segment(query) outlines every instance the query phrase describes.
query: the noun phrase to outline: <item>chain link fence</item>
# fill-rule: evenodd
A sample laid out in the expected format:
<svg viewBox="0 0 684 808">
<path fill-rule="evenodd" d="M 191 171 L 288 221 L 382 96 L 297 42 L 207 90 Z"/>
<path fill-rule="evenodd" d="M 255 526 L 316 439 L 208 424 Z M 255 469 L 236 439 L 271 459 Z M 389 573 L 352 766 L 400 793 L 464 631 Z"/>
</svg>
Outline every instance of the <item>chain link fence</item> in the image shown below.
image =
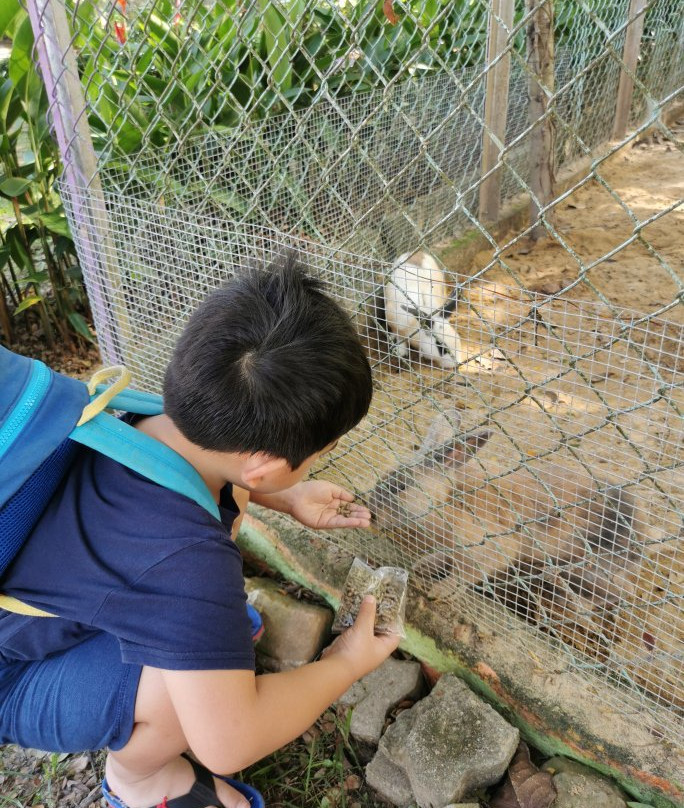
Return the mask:
<svg viewBox="0 0 684 808">
<path fill-rule="evenodd" d="M 372 358 L 377 392 L 371 413 L 319 472 L 339 480 L 373 505 L 379 529 L 330 538 L 376 563 L 396 563 L 409 568 L 414 585 L 438 601 L 491 601 L 491 631 L 523 620 L 529 627 L 529 647 L 551 642 L 571 669 L 607 686 L 616 705 L 674 744 L 682 738 L 684 593 L 682 410 L 684 254 L 682 127 L 675 114 L 684 81 L 684 6 L 677 0 L 492 0 L 387 0 L 368 4 L 349 0 L 80 0 L 29 0 L 38 56 L 52 96 L 52 120 L 66 162 L 62 190 L 81 257 L 105 361 L 127 363 L 140 386 L 158 390 L 168 352 L 186 317 L 206 293 L 247 263 L 295 248 L 355 318 Z"/>
</svg>

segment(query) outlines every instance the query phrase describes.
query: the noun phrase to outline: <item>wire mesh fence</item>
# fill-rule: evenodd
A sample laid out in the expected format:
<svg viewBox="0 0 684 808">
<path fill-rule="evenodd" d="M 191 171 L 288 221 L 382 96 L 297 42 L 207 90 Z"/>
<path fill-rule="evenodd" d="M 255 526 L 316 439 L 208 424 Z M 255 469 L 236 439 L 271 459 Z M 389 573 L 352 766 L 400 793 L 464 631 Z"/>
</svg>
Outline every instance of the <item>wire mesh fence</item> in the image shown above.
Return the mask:
<svg viewBox="0 0 684 808">
<path fill-rule="evenodd" d="M 128 364 L 140 385 L 157 390 L 169 351 L 185 319 L 206 293 L 250 261 L 265 261 L 293 247 L 355 318 L 372 360 L 377 391 L 371 413 L 319 472 L 339 480 L 368 501 L 376 515 L 376 530 L 329 537 L 375 563 L 398 563 L 410 570 L 414 584 L 435 599 L 484 598 L 494 604 L 492 630 L 520 620 L 529 625 L 529 643 L 555 643 L 571 669 L 606 683 L 620 709 L 648 718 L 662 738 L 681 739 L 684 560 L 682 547 L 684 311 L 681 125 L 671 113 L 684 84 L 684 7 L 677 0 L 542 2 L 440 0 L 381 3 L 288 1 L 107 0 L 62 3 L 34 0 L 28 4 L 44 75 L 52 76 L 53 119 L 65 158 L 63 195 L 82 260 L 105 359 Z M 545 78 L 533 66 L 535 22 L 554 11 Z M 550 196 L 537 181 L 541 156 L 554 182 Z M 637 172 L 642 154 L 654 159 L 626 183 L 621 161 Z M 531 113 L 530 99 L 541 88 L 541 112 Z M 645 198 L 654 164 L 663 170 Z"/>
</svg>

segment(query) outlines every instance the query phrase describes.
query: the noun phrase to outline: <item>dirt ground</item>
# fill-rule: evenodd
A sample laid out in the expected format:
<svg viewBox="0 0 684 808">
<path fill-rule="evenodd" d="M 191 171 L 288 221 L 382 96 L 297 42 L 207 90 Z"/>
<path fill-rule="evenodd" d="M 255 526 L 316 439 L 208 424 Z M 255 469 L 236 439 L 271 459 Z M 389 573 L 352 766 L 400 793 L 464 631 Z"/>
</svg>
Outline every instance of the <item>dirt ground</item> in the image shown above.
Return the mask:
<svg viewBox="0 0 684 808">
<path fill-rule="evenodd" d="M 574 191 L 557 206 L 554 222 L 559 238 L 550 238 L 534 245 L 527 242 L 515 245 L 502 256 L 507 267 L 496 267 L 484 276 L 487 281 L 512 286 L 519 281 L 530 291 L 553 294 L 577 279 L 585 269 L 585 278 L 564 295 L 569 298 L 612 304 L 616 310 L 625 309 L 641 314 L 657 312 L 673 302 L 682 291 L 684 279 L 684 117 L 671 125 L 674 136 L 679 138 L 679 148 L 657 133 L 622 149 L 596 168 L 600 177 Z M 679 303 L 663 313 L 662 320 L 684 324 L 684 302 L 681 297 Z M 491 250 L 475 257 L 472 269 L 476 272 L 487 266 L 491 259 Z"/>
</svg>

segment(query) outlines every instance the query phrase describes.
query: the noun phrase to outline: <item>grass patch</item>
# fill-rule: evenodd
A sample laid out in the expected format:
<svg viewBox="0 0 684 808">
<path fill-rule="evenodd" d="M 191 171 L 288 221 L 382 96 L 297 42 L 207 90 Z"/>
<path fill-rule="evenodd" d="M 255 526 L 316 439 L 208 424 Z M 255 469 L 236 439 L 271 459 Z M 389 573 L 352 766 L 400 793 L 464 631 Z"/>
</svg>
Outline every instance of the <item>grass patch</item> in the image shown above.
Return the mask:
<svg viewBox="0 0 684 808">
<path fill-rule="evenodd" d="M 259 789 L 263 795 L 268 808 L 371 808 L 378 803 L 364 782 L 364 764 L 349 733 L 350 711 L 338 714 L 331 708 L 301 737 L 241 773 L 240 778 Z"/>
<path fill-rule="evenodd" d="M 364 765 L 349 734 L 350 711 L 338 714 L 331 708 L 301 737 L 235 776 L 261 790 L 268 808 L 374 808 L 378 804 L 364 780 Z M 104 775 L 105 752 L 74 755 L 46 753 L 8 745 L 0 748 L 0 808 L 77 808 L 82 805 L 99 807 L 101 803 L 99 786 Z"/>
</svg>

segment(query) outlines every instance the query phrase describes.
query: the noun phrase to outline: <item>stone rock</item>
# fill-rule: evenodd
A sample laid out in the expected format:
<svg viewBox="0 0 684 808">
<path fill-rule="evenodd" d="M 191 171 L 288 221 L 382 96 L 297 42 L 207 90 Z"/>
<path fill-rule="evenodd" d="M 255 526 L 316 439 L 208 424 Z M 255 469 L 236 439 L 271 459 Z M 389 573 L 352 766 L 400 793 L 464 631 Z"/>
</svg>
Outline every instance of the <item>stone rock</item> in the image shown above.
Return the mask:
<svg viewBox="0 0 684 808">
<path fill-rule="evenodd" d="M 365 771 L 367 784 L 376 791 L 379 797 L 396 806 L 404 807 L 413 804 L 413 793 L 410 781 L 402 763 L 394 759 L 392 752 L 393 747 L 400 748 L 406 743 L 413 724 L 411 720 L 404 719 L 416 709 L 417 704 L 411 709 L 400 714 L 394 724 L 390 727 L 381 740 L 380 745 L 374 757 L 366 767 Z M 393 743 L 388 745 L 387 736 L 391 729 Z"/>
<path fill-rule="evenodd" d="M 626 802 L 620 790 L 611 780 L 590 768 L 568 758 L 558 756 L 551 759 L 544 765 L 543 769 L 553 774 L 553 782 L 558 794 L 553 804 L 553 808 L 607 808 L 626 808 Z"/>
<path fill-rule="evenodd" d="M 262 666 L 267 670 L 276 672 L 293 669 L 314 660 L 330 640 L 333 612 L 326 607 L 293 598 L 282 591 L 276 581 L 266 578 L 247 578 L 245 584 L 249 602 L 261 613 L 264 624 L 264 633 L 257 645 L 257 656 Z"/>
<path fill-rule="evenodd" d="M 366 768 L 367 782 L 383 797 L 390 800 L 396 784 L 382 779 L 387 774 L 396 779 L 396 770 L 403 772 L 409 783 L 413 798 L 420 808 L 442 808 L 500 780 L 515 752 L 519 738 L 518 730 L 512 727 L 488 705 L 475 696 L 461 680 L 452 675 L 443 675 L 429 696 L 401 714 L 381 739 L 376 757 Z M 394 802 L 401 806 L 409 803 Z M 387 766 L 389 760 L 394 766 Z"/>
<path fill-rule="evenodd" d="M 364 744 L 377 746 L 383 731 L 386 718 L 390 710 L 405 699 L 414 698 L 420 695 L 423 683 L 420 663 L 408 660 L 400 660 L 390 657 L 378 668 L 357 682 L 338 700 L 337 704 L 344 708 L 353 708 L 350 726 L 350 732 L 354 738 Z"/>
<path fill-rule="evenodd" d="M 380 799 L 400 808 L 413 805 L 413 794 L 410 782 L 402 767 L 393 762 L 380 748 L 366 768 L 366 781 L 375 791 Z"/>
</svg>

